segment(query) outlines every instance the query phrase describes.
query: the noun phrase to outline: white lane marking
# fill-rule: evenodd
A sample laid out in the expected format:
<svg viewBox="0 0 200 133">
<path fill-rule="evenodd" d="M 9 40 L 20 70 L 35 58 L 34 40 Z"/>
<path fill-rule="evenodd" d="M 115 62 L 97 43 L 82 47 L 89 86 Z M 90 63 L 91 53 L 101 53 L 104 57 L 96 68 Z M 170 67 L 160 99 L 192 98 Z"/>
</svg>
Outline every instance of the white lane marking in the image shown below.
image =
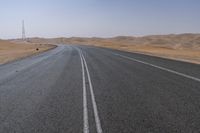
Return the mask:
<svg viewBox="0 0 200 133">
<path fill-rule="evenodd" d="M 112 53 L 114 54 L 121 57 L 134 61 L 147 65 L 160 69 L 174 74 L 187 78 L 200 82 L 200 79 L 189 75 L 178 72 L 173 70 L 169 69 L 159 66 L 146 62 L 138 60 L 134 58 L 125 56 L 120 54 Z"/>
<path fill-rule="evenodd" d="M 97 131 L 97 133 L 103 133 L 102 130 L 101 124 L 98 113 L 97 105 L 95 99 L 93 88 L 90 75 L 88 68 L 87 63 L 85 59 L 85 58 L 81 52 L 81 54 L 85 65 L 88 78 L 90 90 L 91 96 L 93 107 L 93 108 L 95 119 Z"/>
<path fill-rule="evenodd" d="M 89 133 L 89 127 L 88 120 L 88 116 L 87 101 L 87 96 L 86 87 L 85 72 L 83 60 L 81 54 L 79 50 L 80 59 L 81 59 L 82 74 L 83 88 L 83 133 Z"/>
</svg>

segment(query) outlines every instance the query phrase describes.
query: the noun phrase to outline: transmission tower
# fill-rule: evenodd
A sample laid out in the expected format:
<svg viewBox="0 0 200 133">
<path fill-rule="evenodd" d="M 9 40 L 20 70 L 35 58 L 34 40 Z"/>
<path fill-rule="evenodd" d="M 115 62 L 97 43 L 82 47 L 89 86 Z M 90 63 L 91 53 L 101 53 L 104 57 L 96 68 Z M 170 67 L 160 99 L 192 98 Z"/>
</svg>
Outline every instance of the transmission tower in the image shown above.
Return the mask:
<svg viewBox="0 0 200 133">
<path fill-rule="evenodd" d="M 22 21 L 22 40 L 26 40 L 25 28 L 24 21 L 23 19 Z"/>
</svg>

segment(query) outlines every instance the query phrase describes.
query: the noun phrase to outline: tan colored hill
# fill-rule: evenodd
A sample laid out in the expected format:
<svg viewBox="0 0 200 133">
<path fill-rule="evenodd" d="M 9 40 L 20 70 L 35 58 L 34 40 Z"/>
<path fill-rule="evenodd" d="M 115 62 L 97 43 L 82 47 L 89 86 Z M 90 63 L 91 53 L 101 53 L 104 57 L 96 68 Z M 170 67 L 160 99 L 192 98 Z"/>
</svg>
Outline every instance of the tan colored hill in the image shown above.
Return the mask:
<svg viewBox="0 0 200 133">
<path fill-rule="evenodd" d="M 45 51 L 49 49 L 54 47 L 53 45 L 39 44 L 33 44 L 21 42 L 15 43 L 7 41 L 1 40 L 0 41 L 0 64 L 15 60 L 23 57 L 32 55 L 40 52 Z"/>
<path fill-rule="evenodd" d="M 170 35 L 156 35 L 140 37 L 122 36 L 111 38 L 82 38 L 78 37 L 66 38 L 55 38 L 51 39 L 37 38 L 30 38 L 29 40 L 30 42 L 39 43 L 43 43 L 58 44 L 56 43 L 65 44 L 77 44 L 92 45 L 96 46 L 103 47 L 118 49 L 133 52 L 138 52 L 163 57 L 181 60 L 184 60 L 200 64 L 200 34 L 180 34 L 178 35 L 172 34 Z"/>
<path fill-rule="evenodd" d="M 164 47 L 174 49 L 200 49 L 200 34 L 184 34 L 176 35 L 172 34 L 170 35 L 156 35 L 140 37 L 134 37 L 122 36 L 111 38 L 82 38 L 78 37 L 64 38 L 53 38 L 49 39 L 41 38 L 30 38 L 29 40 L 30 42 L 39 43 L 48 43 L 55 44 L 59 43 L 78 44 L 82 44 L 89 45 L 87 44 L 94 45 L 105 45 L 110 46 L 108 45 L 125 46 L 133 45 L 136 46 L 145 46 Z"/>
</svg>

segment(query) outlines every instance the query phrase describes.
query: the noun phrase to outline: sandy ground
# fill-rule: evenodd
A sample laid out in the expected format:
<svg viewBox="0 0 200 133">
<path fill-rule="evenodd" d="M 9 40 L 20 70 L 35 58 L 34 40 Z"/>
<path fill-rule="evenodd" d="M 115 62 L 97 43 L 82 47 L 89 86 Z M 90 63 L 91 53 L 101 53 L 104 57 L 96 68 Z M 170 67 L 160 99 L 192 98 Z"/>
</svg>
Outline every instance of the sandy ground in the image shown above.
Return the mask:
<svg viewBox="0 0 200 133">
<path fill-rule="evenodd" d="M 0 64 L 6 63 L 14 60 L 28 56 L 42 52 L 55 47 L 55 46 L 47 44 L 39 44 L 23 43 L 13 43 L 6 41 L 0 40 Z"/>
<path fill-rule="evenodd" d="M 189 62 L 200 64 L 200 34 L 172 34 L 168 35 L 155 35 L 139 37 L 126 36 L 122 36 L 110 38 L 95 38 L 97 37 L 89 38 L 74 37 L 68 38 L 53 38 L 49 39 L 41 38 L 30 38 L 29 41 L 33 43 L 40 43 L 44 44 L 48 43 L 53 44 L 76 44 L 91 45 L 116 49 L 132 52 L 138 52 L 152 55 L 167 58 L 186 61 Z"/>
<path fill-rule="evenodd" d="M 196 64 L 200 64 L 200 50 L 188 49 L 172 49 L 164 47 L 154 46 L 132 46 L 128 45 L 122 46 L 114 45 L 116 46 L 110 45 L 106 45 L 100 46 L 102 45 L 96 45 L 102 47 L 112 48 L 120 50 L 128 51 L 129 52 L 136 52 L 149 55 L 156 56 L 164 58 L 174 59 L 175 60 L 179 60 L 187 62 L 195 63 Z"/>
</svg>

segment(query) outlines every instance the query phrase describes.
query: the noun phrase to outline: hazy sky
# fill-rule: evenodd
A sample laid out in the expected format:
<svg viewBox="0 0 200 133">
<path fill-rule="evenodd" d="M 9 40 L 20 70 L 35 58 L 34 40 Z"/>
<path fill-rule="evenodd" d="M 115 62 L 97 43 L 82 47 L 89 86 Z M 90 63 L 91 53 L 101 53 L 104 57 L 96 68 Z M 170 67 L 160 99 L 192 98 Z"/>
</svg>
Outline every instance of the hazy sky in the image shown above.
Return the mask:
<svg viewBox="0 0 200 133">
<path fill-rule="evenodd" d="M 0 38 L 17 38 L 21 37 L 21 22 L 24 18 L 25 21 L 26 33 L 28 37 L 32 37 L 36 36 L 41 37 L 61 37 L 59 36 L 67 37 L 76 36 L 89 37 L 93 36 L 102 37 L 107 37 L 123 35 L 140 35 L 159 34 L 182 33 L 186 33 L 191 32 L 196 33 L 200 33 L 200 0 L 0 0 Z"/>
</svg>

